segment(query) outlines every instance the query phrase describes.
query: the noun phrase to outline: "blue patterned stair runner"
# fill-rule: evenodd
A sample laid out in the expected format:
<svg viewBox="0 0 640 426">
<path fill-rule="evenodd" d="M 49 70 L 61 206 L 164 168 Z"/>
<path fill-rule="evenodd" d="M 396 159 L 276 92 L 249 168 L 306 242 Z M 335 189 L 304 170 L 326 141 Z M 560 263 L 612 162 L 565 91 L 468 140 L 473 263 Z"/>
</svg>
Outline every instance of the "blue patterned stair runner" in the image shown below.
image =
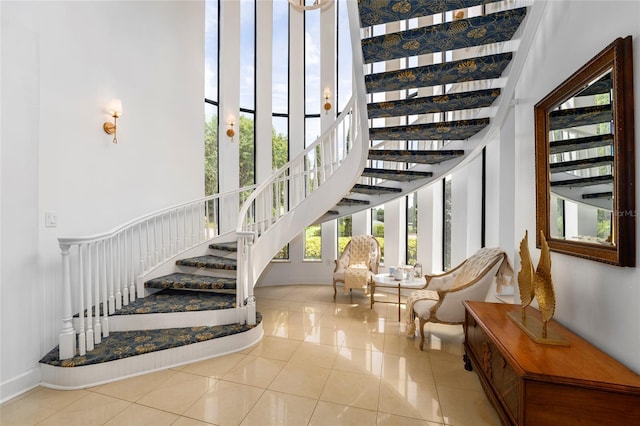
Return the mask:
<svg viewBox="0 0 640 426">
<path fill-rule="evenodd" d="M 175 265 L 184 266 L 188 266 L 201 268 L 225 270 L 237 270 L 237 260 L 219 256 L 211 255 L 204 255 L 195 257 L 177 260 Z"/>
<path fill-rule="evenodd" d="M 145 282 L 145 288 L 166 289 L 208 290 L 236 290 L 236 279 L 227 277 L 214 277 L 183 273 L 174 273 L 172 274 L 155 278 Z"/>
</svg>

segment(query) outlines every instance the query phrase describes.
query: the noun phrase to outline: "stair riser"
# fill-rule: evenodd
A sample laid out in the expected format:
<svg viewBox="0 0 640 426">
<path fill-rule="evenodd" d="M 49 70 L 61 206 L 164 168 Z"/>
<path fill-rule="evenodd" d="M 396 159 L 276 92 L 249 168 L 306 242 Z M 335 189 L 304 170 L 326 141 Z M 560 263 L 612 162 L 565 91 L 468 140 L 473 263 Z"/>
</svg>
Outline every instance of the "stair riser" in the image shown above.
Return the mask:
<svg viewBox="0 0 640 426">
<path fill-rule="evenodd" d="M 41 385 L 48 388 L 68 390 L 80 389 L 112 382 L 135 376 L 236 352 L 252 346 L 261 340 L 264 333 L 261 322 L 256 327 L 244 332 L 206 341 L 160 351 L 153 352 L 109 362 L 72 368 L 56 367 L 46 364 L 40 364 L 41 378 Z"/>
<path fill-rule="evenodd" d="M 189 266 L 180 265 L 176 265 L 175 271 L 178 272 L 188 273 L 207 276 L 213 277 L 217 277 L 236 278 L 237 274 L 236 270 L 211 269 L 207 268 L 201 268 Z"/>
<path fill-rule="evenodd" d="M 209 326 L 225 325 L 237 322 L 237 313 L 235 308 L 227 309 L 191 312 L 164 313 L 154 314 L 125 315 L 109 317 L 109 321 L 110 331 L 127 331 L 178 328 L 186 327 Z"/>
</svg>

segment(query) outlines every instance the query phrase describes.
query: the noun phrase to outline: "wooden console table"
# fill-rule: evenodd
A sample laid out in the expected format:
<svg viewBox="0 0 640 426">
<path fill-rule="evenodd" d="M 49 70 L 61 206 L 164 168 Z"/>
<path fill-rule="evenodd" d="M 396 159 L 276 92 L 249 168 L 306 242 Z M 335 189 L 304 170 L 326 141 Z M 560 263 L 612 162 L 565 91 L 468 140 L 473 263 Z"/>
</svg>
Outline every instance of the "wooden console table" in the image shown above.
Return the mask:
<svg viewBox="0 0 640 426">
<path fill-rule="evenodd" d="M 465 302 L 465 368 L 475 370 L 488 397 L 505 425 L 601 425 L 605 424 L 618 425 L 640 424 L 640 376 L 553 320 L 549 326 L 569 341 L 570 347 L 537 344 L 505 315 L 510 311 L 520 311 L 520 305 L 479 302 Z M 527 315 L 539 315 L 538 311 L 528 307 Z"/>
</svg>

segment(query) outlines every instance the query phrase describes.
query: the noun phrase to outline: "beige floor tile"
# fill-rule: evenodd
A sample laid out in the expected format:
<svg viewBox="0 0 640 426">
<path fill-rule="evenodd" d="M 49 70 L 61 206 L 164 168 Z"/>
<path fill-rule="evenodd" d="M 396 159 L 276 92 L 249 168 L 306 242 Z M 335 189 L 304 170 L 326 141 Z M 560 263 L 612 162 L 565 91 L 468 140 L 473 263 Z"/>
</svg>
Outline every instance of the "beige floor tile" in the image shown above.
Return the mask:
<svg viewBox="0 0 640 426">
<path fill-rule="evenodd" d="M 360 374 L 334 370 L 330 374 L 320 398 L 323 401 L 331 402 L 376 411 L 378 406 L 378 400 L 380 381 L 378 377 L 368 374 Z"/>
<path fill-rule="evenodd" d="M 364 374 L 370 374 L 377 377 L 381 376 L 383 365 L 383 355 L 381 352 L 368 350 L 358 349 L 343 347 L 339 351 L 332 368 L 336 370 Z"/>
<path fill-rule="evenodd" d="M 306 342 L 302 342 L 289 361 L 291 363 L 309 364 L 311 361 L 315 367 L 331 368 L 333 365 L 338 353 L 338 348 L 335 346 L 324 345 Z"/>
<path fill-rule="evenodd" d="M 440 399 L 445 424 L 459 426 L 498 426 L 501 424 L 500 419 L 495 410 L 487 399 L 483 391 L 464 390 L 457 388 L 445 386 L 437 386 Z"/>
<path fill-rule="evenodd" d="M 190 364 L 184 367 L 181 371 L 187 373 L 214 378 L 221 378 L 226 374 L 241 361 L 244 359 L 245 355 L 241 353 L 234 353 L 208 359 Z"/>
<path fill-rule="evenodd" d="M 467 371 L 463 368 L 464 364 L 461 356 L 448 353 L 429 352 L 434 380 L 437 385 L 443 385 L 465 390 L 482 391 L 481 385 L 476 373 Z"/>
<path fill-rule="evenodd" d="M 292 340 L 297 341 L 303 341 L 306 336 L 308 331 L 302 326 L 294 326 L 290 325 L 286 324 L 276 324 L 263 326 L 265 337 L 275 337 L 279 338 Z"/>
<path fill-rule="evenodd" d="M 129 426 L 133 425 L 140 426 L 152 426 L 171 425 L 177 420 L 179 416 L 168 412 L 156 409 L 135 404 L 132 404 L 119 414 L 105 424 L 105 426 Z"/>
<path fill-rule="evenodd" d="M 403 333 L 385 333 L 384 352 L 387 353 L 399 355 L 414 355 L 420 353 L 419 344 L 419 338 L 413 338 Z"/>
<path fill-rule="evenodd" d="M 443 423 L 442 414 L 437 393 L 436 386 L 432 384 L 404 381 L 393 383 L 382 381 L 380 388 L 380 392 L 378 408 L 379 412 L 394 414 L 397 415 Z"/>
<path fill-rule="evenodd" d="M 375 426 L 377 414 L 373 411 L 329 402 L 319 401 L 309 424 L 311 426 Z"/>
<path fill-rule="evenodd" d="M 157 388 L 160 384 L 169 379 L 176 374 L 176 370 L 164 370 L 134 377 L 91 388 L 88 390 L 98 393 L 133 402 L 135 402 L 143 396 Z"/>
<path fill-rule="evenodd" d="M 341 346 L 344 340 L 345 334 L 343 330 L 338 327 L 328 326 L 329 327 L 321 326 L 315 326 L 308 332 L 304 339 L 305 342 L 334 346 Z"/>
<path fill-rule="evenodd" d="M 434 422 L 395 415 L 387 413 L 380 413 L 379 411 L 377 419 L 377 426 L 442 426 L 442 423 Z"/>
<path fill-rule="evenodd" d="M 316 406 L 317 400 L 289 394 L 267 390 L 263 394 L 255 405 L 247 415 L 241 424 L 242 426 L 289 425 L 307 425 Z"/>
<path fill-rule="evenodd" d="M 385 353 L 383 357 L 382 378 L 384 382 L 395 383 L 402 381 L 410 381 L 435 384 L 430 361 L 428 354 L 419 352 L 415 354 L 406 355 L 400 355 Z"/>
<path fill-rule="evenodd" d="M 275 359 L 284 361 L 288 361 L 298 348 L 301 342 L 297 341 L 292 341 L 275 337 L 264 337 L 250 352 L 251 355 L 256 356 Z"/>
<path fill-rule="evenodd" d="M 342 347 L 346 347 L 356 349 L 360 349 L 378 351 L 383 351 L 385 337 L 383 334 L 362 332 L 363 331 L 347 331 Z"/>
<path fill-rule="evenodd" d="M 213 386 L 217 383 L 218 379 L 189 374 L 181 372 L 177 372 L 173 377 L 159 385 L 155 390 L 147 394 L 138 400 L 137 403 L 143 405 L 177 414 L 181 414 L 204 394 Z"/>
<path fill-rule="evenodd" d="M 78 426 L 101 425 L 105 423 L 116 416 L 133 403 L 103 395 L 90 393 L 86 396 L 78 400 L 44 420 L 38 425 L 52 426 L 56 425 L 65 426 Z"/>
<path fill-rule="evenodd" d="M 254 386 L 262 388 L 267 388 L 280 371 L 285 364 L 285 361 L 276 360 L 267 358 L 257 357 L 248 355 L 223 377 L 224 380 L 242 384 Z"/>
<path fill-rule="evenodd" d="M 52 415 L 57 411 L 90 394 L 86 390 L 68 391 L 63 391 L 50 389 L 42 387 L 38 387 L 5 403 L 0 408 L 0 424 L 4 426 L 22 426 L 35 424 Z"/>
<path fill-rule="evenodd" d="M 186 417 L 180 417 L 171 425 L 174 426 L 205 426 L 212 425 L 212 423 L 203 422 L 198 420 Z"/>
<path fill-rule="evenodd" d="M 254 387 L 225 381 L 221 380 L 201 397 L 191 406 L 184 412 L 184 416 L 222 426 L 231 425 L 238 425 L 258 400 L 264 391 L 264 389 Z"/>
<path fill-rule="evenodd" d="M 286 364 L 268 388 L 273 390 L 310 398 L 319 398 L 329 375 L 331 370 L 327 368 L 316 367 L 309 363 L 305 364 L 293 363 Z"/>
</svg>

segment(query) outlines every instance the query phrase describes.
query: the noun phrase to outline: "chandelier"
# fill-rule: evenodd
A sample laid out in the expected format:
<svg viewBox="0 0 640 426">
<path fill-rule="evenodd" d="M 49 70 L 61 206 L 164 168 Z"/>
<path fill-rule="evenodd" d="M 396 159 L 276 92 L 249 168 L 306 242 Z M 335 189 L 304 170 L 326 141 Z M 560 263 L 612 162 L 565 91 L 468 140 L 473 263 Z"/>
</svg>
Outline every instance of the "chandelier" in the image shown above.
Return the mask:
<svg viewBox="0 0 640 426">
<path fill-rule="evenodd" d="M 289 3 L 295 8 L 299 10 L 304 11 L 313 10 L 321 8 L 329 4 L 333 0 L 315 0 L 311 1 L 299 0 L 289 0 Z"/>
</svg>

